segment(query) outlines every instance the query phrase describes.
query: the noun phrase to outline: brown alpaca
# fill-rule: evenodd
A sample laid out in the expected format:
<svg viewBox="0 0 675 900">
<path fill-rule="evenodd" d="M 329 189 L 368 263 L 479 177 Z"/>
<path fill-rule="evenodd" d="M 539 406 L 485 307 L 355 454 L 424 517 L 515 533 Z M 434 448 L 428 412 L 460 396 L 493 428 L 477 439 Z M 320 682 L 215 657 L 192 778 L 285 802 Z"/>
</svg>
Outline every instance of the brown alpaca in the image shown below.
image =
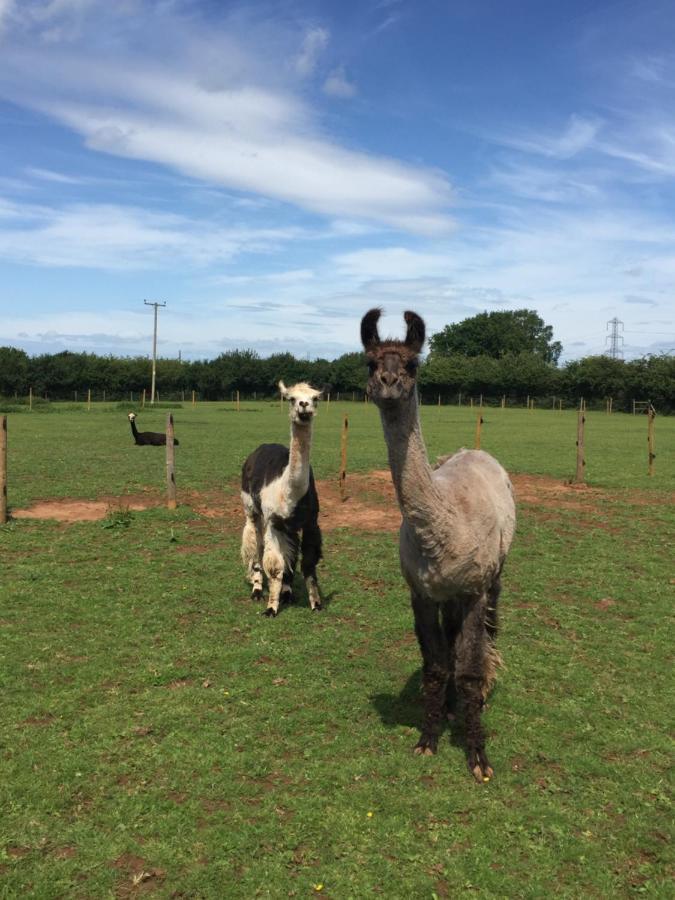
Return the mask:
<svg viewBox="0 0 675 900">
<path fill-rule="evenodd" d="M 406 311 L 407 334 L 404 342 L 380 339 L 376 326 L 382 310 L 372 309 L 361 320 L 361 335 L 369 366 L 367 393 L 380 410 L 392 477 L 403 518 L 399 546 L 402 572 L 410 588 L 416 633 L 423 658 L 424 725 L 415 753 L 434 755 L 445 716 L 453 719 L 457 699 L 463 706 L 469 769 L 479 783 L 494 775 L 486 754 L 481 712 L 501 660 L 494 645 L 497 623 L 496 607 L 500 589 L 500 575 L 515 529 L 515 508 L 509 476 L 497 461 L 486 452 L 462 450 L 440 460 L 436 468 L 430 467 L 420 427 L 416 383 L 418 356 L 425 339 L 425 323 L 416 313 Z"/>
</svg>

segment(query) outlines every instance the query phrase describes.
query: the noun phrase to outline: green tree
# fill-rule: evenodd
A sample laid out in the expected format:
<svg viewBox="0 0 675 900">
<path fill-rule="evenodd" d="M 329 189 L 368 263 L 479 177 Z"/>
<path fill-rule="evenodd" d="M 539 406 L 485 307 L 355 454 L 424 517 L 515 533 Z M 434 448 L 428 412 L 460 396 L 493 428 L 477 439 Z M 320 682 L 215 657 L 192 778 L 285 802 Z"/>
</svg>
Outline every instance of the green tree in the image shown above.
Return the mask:
<svg viewBox="0 0 675 900">
<path fill-rule="evenodd" d="M 457 354 L 472 357 L 484 355 L 498 359 L 508 353 L 516 354 L 527 352 L 540 357 L 547 363 L 556 364 L 563 349 L 559 341 L 552 341 L 553 333 L 552 326 L 546 324 L 534 310 L 523 309 L 514 311 L 484 312 L 457 323 L 446 325 L 442 331 L 432 335 L 429 342 L 431 356 L 446 356 Z"/>
<path fill-rule="evenodd" d="M 15 393 L 20 394 L 27 393 L 28 385 L 29 360 L 27 354 L 22 350 L 11 347 L 0 347 L 0 395 L 9 396 Z"/>
</svg>

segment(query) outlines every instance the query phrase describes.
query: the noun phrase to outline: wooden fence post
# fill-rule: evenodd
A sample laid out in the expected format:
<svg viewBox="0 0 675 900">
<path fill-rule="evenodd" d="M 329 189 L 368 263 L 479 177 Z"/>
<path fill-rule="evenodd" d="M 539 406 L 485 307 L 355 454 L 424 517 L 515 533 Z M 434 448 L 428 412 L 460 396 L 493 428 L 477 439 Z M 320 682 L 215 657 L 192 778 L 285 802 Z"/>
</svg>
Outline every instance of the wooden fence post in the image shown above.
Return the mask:
<svg viewBox="0 0 675 900">
<path fill-rule="evenodd" d="M 577 442 L 576 440 L 577 451 L 575 483 L 584 483 L 585 471 L 584 444 L 584 435 L 585 417 L 583 408 L 580 408 L 578 412 L 577 435 Z"/>
<path fill-rule="evenodd" d="M 144 408 L 145 406 L 146 393 L 146 389 L 143 389 L 141 407 Z"/>
<path fill-rule="evenodd" d="M 460 406 L 461 408 L 462 402 L 462 393 L 461 390 L 458 394 L 458 406 Z"/>
<path fill-rule="evenodd" d="M 3 415 L 0 419 L 0 525 L 7 523 L 7 416 Z"/>
<path fill-rule="evenodd" d="M 479 412 L 477 419 L 475 432 L 475 436 L 474 449 L 480 450 L 481 446 L 481 432 L 483 421 L 484 421 L 482 416 Z"/>
<path fill-rule="evenodd" d="M 240 393 L 238 389 L 236 392 L 236 409 L 238 413 L 240 410 Z"/>
<path fill-rule="evenodd" d="M 32 411 L 33 391 L 31 386 L 29 389 L 29 410 Z"/>
<path fill-rule="evenodd" d="M 87 409 L 90 410 L 91 408 L 91 389 L 88 389 L 87 396 Z"/>
<path fill-rule="evenodd" d="M 169 414 L 167 419 L 166 436 L 166 460 L 167 482 L 167 507 L 170 509 L 176 509 L 176 492 L 175 467 L 174 430 L 173 415 Z"/>
<path fill-rule="evenodd" d="M 192 394 L 192 407 L 194 408 L 196 404 L 196 399 L 195 392 L 193 389 Z"/>
<path fill-rule="evenodd" d="M 341 435 L 341 458 L 339 480 L 340 494 L 342 502 L 346 500 L 346 480 L 347 458 L 348 424 L 348 417 L 346 414 L 344 417 Z"/>
<path fill-rule="evenodd" d="M 506 395 L 502 395 L 501 404 L 501 408 L 504 409 L 505 409 L 506 405 Z"/>
<path fill-rule="evenodd" d="M 656 412 L 651 403 L 648 412 L 648 475 L 651 477 L 654 473 L 654 461 L 655 457 L 654 446 L 654 428 Z"/>
</svg>

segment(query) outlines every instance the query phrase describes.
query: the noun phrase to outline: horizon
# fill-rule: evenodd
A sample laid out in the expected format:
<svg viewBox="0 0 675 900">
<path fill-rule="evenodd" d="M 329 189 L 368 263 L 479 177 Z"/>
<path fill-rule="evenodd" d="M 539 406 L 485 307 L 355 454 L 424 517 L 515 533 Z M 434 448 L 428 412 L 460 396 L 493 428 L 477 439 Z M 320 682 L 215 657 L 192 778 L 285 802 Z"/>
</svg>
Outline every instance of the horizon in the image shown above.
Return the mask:
<svg viewBox="0 0 675 900">
<path fill-rule="evenodd" d="M 401 334 L 403 309 L 414 308 L 426 319 L 429 334 L 484 311 L 535 309 L 564 347 L 560 362 L 609 353 L 610 319 L 620 319 L 623 358 L 673 352 L 675 345 L 673 222 L 675 159 L 675 19 L 669 2 L 574 2 L 558 8 L 522 0 L 516 14 L 491 0 L 417 5 L 401 0 L 350 2 L 217 3 L 211 0 L 81 0 L 0 0 L 0 126 L 3 130 L 0 184 L 0 343 L 36 355 L 69 351 L 128 357 L 150 355 L 153 319 L 143 300 L 167 302 L 159 314 L 158 357 L 195 362 L 237 349 L 330 359 L 360 350 L 359 320 L 367 308 L 383 306 L 383 330 Z"/>
</svg>

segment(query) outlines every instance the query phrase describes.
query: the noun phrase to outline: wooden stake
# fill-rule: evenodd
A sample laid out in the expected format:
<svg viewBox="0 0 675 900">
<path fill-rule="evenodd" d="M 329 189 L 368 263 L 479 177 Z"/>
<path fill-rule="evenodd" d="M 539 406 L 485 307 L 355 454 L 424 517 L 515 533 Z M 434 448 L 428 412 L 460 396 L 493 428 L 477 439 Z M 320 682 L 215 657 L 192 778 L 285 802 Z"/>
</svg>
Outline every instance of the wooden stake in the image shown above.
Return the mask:
<svg viewBox="0 0 675 900">
<path fill-rule="evenodd" d="M 348 423 L 348 416 L 345 414 L 341 435 L 341 459 L 339 479 L 340 495 L 343 502 L 347 499 L 346 494 L 346 477 L 347 461 Z"/>
<path fill-rule="evenodd" d="M 479 402 L 479 407 L 482 408 L 483 406 L 483 395 L 481 392 Z"/>
<path fill-rule="evenodd" d="M 502 397 L 501 404 L 501 408 L 504 409 L 505 409 L 506 403 L 506 397 L 504 394 Z"/>
<path fill-rule="evenodd" d="M 460 406 L 461 408 L 462 402 L 462 392 L 459 392 L 458 395 L 458 406 Z"/>
<path fill-rule="evenodd" d="M 473 397 L 471 397 L 470 400 L 470 407 L 472 410 L 474 405 L 473 398 Z"/>
<path fill-rule="evenodd" d="M 0 525 L 7 523 L 7 416 L 3 415 L 0 419 Z"/>
<path fill-rule="evenodd" d="M 578 413 L 577 436 L 576 447 L 577 445 L 577 454 L 575 480 L 576 483 L 583 483 L 585 476 L 584 440 L 584 435 L 585 417 L 583 409 L 579 409 Z"/>
<path fill-rule="evenodd" d="M 650 405 L 648 412 L 648 475 L 651 477 L 654 473 L 654 461 L 655 457 L 654 446 L 654 426 L 656 413 L 654 407 Z"/>
<path fill-rule="evenodd" d="M 142 396 L 142 400 L 141 407 L 144 408 L 145 406 L 146 393 L 146 389 L 143 389 Z"/>
<path fill-rule="evenodd" d="M 87 396 L 87 409 L 90 410 L 91 408 L 91 389 L 88 389 Z"/>
<path fill-rule="evenodd" d="M 240 393 L 238 389 L 236 392 L 236 409 L 238 413 L 240 410 Z"/>
<path fill-rule="evenodd" d="M 192 392 L 192 407 L 194 408 L 196 405 L 196 394 L 194 390 Z"/>
<path fill-rule="evenodd" d="M 527 395 L 526 406 L 529 410 L 530 406 L 530 399 L 529 395 Z"/>
<path fill-rule="evenodd" d="M 480 450 L 481 446 L 481 432 L 483 421 L 484 421 L 482 416 L 479 412 L 477 419 L 476 425 L 475 436 L 474 449 Z"/>
<path fill-rule="evenodd" d="M 562 397 L 559 401 L 559 412 L 562 412 L 563 402 Z"/>
<path fill-rule="evenodd" d="M 29 410 L 33 411 L 32 410 L 33 392 L 32 387 L 30 387 L 29 390 Z"/>
<path fill-rule="evenodd" d="M 167 508 L 175 510 L 177 505 L 176 498 L 175 465 L 174 434 L 173 414 L 169 414 L 167 419 L 166 436 L 166 461 L 167 483 Z"/>
</svg>

